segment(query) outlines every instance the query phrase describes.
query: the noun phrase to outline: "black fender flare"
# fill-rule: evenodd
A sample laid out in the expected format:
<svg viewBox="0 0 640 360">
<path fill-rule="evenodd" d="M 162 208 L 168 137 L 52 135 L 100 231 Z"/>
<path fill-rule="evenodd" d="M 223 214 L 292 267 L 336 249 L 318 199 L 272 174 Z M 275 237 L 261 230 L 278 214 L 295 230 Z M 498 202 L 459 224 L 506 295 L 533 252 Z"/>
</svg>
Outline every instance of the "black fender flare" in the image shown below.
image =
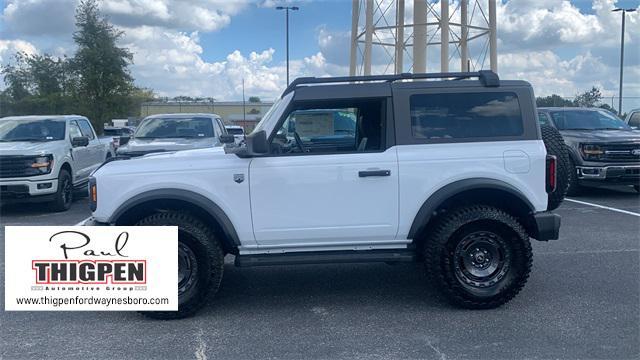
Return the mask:
<svg viewBox="0 0 640 360">
<path fill-rule="evenodd" d="M 129 199 L 119 206 L 109 219 L 108 223 L 115 223 L 124 214 L 129 210 L 143 203 L 155 200 L 178 200 L 190 203 L 200 208 L 210 215 L 221 227 L 224 234 L 236 247 L 241 245 L 235 228 L 225 212 L 215 203 L 206 197 L 202 195 L 188 190 L 167 188 L 169 189 L 157 189 L 141 193 Z"/>
<path fill-rule="evenodd" d="M 431 219 L 435 211 L 447 200 L 456 195 L 465 191 L 480 189 L 498 190 L 507 192 L 523 201 L 529 208 L 529 212 L 535 212 L 535 208 L 523 193 L 513 186 L 503 181 L 489 178 L 469 178 L 451 183 L 439 189 L 426 199 L 417 213 L 414 219 L 408 234 L 407 239 L 414 239 L 415 236 L 423 231 Z"/>
</svg>

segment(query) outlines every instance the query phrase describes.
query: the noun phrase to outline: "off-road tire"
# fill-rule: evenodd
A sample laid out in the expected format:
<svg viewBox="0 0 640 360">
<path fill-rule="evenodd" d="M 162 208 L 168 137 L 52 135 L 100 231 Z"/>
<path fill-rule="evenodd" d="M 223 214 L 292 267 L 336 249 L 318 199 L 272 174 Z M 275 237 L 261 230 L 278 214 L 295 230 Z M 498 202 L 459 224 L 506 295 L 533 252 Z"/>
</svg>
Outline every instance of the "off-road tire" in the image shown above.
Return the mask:
<svg viewBox="0 0 640 360">
<path fill-rule="evenodd" d="M 72 178 L 69 172 L 65 169 L 61 169 L 58 178 L 58 185 L 57 190 L 54 196 L 54 200 L 50 203 L 50 207 L 52 211 L 59 212 L 67 211 L 71 207 L 73 200 L 73 187 Z"/>
<path fill-rule="evenodd" d="M 436 287 L 452 304 L 465 308 L 476 309 L 485 309 L 494 308 L 506 303 L 518 294 L 528 279 L 532 264 L 532 251 L 528 235 L 517 219 L 500 209 L 483 205 L 473 205 L 455 209 L 448 213 L 444 213 L 435 226 L 433 231 L 427 239 L 423 248 L 427 277 L 432 285 Z M 480 288 L 469 284 L 460 279 L 459 265 L 461 262 L 456 255 L 459 246 L 466 239 L 477 234 L 493 233 L 504 248 L 504 254 L 508 254 L 507 269 L 500 270 L 501 277 L 496 279 L 492 285 Z"/>
<path fill-rule="evenodd" d="M 565 197 L 569 184 L 569 175 L 570 167 L 568 150 L 567 149 L 562 136 L 556 128 L 548 125 L 542 125 L 541 130 L 542 138 L 546 148 L 547 154 L 556 156 L 557 161 L 556 182 L 556 190 L 548 194 L 548 203 L 547 210 L 551 211 L 559 207 Z"/>
<path fill-rule="evenodd" d="M 569 165 L 570 163 L 568 181 L 567 196 L 577 196 L 582 192 L 583 188 L 579 183 L 577 171 L 575 164 L 571 158 L 569 158 Z"/>
<path fill-rule="evenodd" d="M 136 226 L 178 226 L 179 230 L 178 240 L 179 246 L 186 246 L 195 256 L 197 272 L 195 282 L 184 294 L 179 294 L 179 302 L 178 311 L 150 311 L 140 313 L 151 318 L 168 320 L 188 317 L 193 314 L 206 304 L 207 300 L 218 291 L 223 276 L 224 262 L 224 254 L 221 244 L 216 238 L 211 228 L 198 218 L 188 213 L 175 211 L 169 211 L 155 213 L 139 221 Z"/>
</svg>

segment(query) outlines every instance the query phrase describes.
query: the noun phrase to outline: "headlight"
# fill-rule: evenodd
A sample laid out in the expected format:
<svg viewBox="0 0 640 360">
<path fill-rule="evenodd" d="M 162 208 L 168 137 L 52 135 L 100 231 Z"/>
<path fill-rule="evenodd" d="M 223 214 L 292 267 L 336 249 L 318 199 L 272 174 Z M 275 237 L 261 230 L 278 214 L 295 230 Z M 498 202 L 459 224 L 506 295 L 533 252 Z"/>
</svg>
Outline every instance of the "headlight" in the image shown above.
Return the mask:
<svg viewBox="0 0 640 360">
<path fill-rule="evenodd" d="M 42 156 L 36 157 L 34 158 L 32 163 L 30 164 L 31 168 L 36 169 L 41 173 L 39 174 L 46 174 L 50 173 L 53 166 L 53 156 L 51 155 L 44 155 L 46 156 Z"/>
<path fill-rule="evenodd" d="M 597 160 L 601 158 L 604 153 L 604 151 L 599 145 L 587 144 L 582 144 L 581 147 L 581 151 L 582 155 L 585 160 Z"/>
</svg>

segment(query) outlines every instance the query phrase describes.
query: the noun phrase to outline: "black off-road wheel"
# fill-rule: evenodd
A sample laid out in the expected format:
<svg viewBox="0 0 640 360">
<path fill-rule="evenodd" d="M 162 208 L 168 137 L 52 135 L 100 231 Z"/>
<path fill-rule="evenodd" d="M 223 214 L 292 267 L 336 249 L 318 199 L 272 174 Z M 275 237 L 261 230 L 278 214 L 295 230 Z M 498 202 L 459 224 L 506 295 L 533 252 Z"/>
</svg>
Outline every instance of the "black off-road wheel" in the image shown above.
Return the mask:
<svg viewBox="0 0 640 360">
<path fill-rule="evenodd" d="M 569 165 L 570 163 L 568 182 L 567 195 L 572 196 L 577 196 L 582 192 L 583 188 L 579 183 L 577 169 L 573 160 L 569 157 Z"/>
<path fill-rule="evenodd" d="M 448 213 L 443 214 L 430 237 L 426 240 L 424 248 L 425 265 L 428 279 L 451 303 L 457 306 L 473 309 L 484 309 L 495 308 L 508 302 L 522 289 L 528 278 L 532 264 L 532 252 L 529 239 L 524 228 L 514 217 L 500 209 L 489 206 L 476 205 L 458 208 Z"/>
<path fill-rule="evenodd" d="M 542 138 L 548 154 L 556 156 L 557 161 L 556 178 L 556 190 L 548 194 L 548 205 L 547 210 L 551 211 L 559 207 L 565 197 L 569 184 L 569 176 L 570 166 L 568 150 L 567 149 L 562 136 L 556 128 L 546 125 L 542 125 L 541 130 Z"/>
<path fill-rule="evenodd" d="M 72 180 L 71 176 L 67 170 L 61 168 L 58 178 L 58 186 L 57 191 L 53 200 L 50 205 L 51 210 L 58 212 L 67 211 L 71 207 L 73 200 L 73 187 Z"/>
<path fill-rule="evenodd" d="M 167 211 L 153 214 L 139 221 L 136 226 L 178 226 L 178 311 L 149 311 L 140 313 L 151 318 L 168 320 L 189 317 L 205 305 L 209 297 L 214 295 L 218 290 L 223 276 L 224 260 L 224 253 L 221 245 L 210 228 L 198 218 L 187 213 L 172 211 Z"/>
</svg>

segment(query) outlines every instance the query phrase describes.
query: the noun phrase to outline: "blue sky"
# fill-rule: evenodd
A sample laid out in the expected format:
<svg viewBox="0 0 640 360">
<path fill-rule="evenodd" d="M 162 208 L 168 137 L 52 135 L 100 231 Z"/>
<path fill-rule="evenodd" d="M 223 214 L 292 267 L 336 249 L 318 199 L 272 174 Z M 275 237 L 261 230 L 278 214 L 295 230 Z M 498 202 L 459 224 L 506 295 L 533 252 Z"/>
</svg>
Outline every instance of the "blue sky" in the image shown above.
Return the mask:
<svg viewBox="0 0 640 360">
<path fill-rule="evenodd" d="M 238 99 L 243 78 L 248 93 L 274 99 L 285 86 L 285 12 L 274 9 L 275 5 L 297 5 L 301 10 L 290 13 L 290 52 L 292 78 L 299 76 L 335 76 L 348 74 L 349 35 L 351 26 L 351 1 L 347 0 L 255 0 L 222 1 L 217 0 L 100 0 L 102 12 L 126 34 L 120 42 L 134 53 L 133 75 L 139 85 L 154 89 L 160 95 L 211 96 L 220 99 Z M 499 73 L 501 77 L 524 79 L 532 83 L 537 94 L 544 95 L 556 93 L 567 97 L 597 85 L 609 97 L 617 92 L 620 30 L 620 13 L 610 13 L 614 7 L 638 8 L 639 0 L 498 0 Z M 0 64 L 9 63 L 14 52 L 47 53 L 57 56 L 73 54 L 73 12 L 78 0 L 0 0 Z M 638 96 L 637 107 L 640 104 L 640 13 L 627 15 L 627 52 L 625 58 L 625 96 Z M 379 49 L 374 52 L 374 72 L 384 71 L 384 53 Z M 428 71 L 435 71 L 437 67 L 437 51 L 429 51 Z M 460 0 L 450 0 L 453 9 Z M 407 6 L 412 8 L 412 1 L 406 0 Z M 434 3 L 438 9 L 437 0 L 425 0 Z"/>
</svg>

